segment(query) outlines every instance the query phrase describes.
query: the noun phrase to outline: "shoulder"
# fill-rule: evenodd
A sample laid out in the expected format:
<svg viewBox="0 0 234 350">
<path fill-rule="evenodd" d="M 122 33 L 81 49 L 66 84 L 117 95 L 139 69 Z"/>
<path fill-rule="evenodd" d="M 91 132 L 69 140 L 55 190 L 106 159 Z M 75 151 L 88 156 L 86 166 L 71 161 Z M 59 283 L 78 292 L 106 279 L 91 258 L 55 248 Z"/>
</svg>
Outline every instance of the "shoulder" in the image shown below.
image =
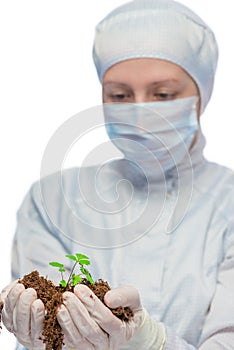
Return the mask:
<svg viewBox="0 0 234 350">
<path fill-rule="evenodd" d="M 51 174 L 39 179 L 34 183 L 32 185 L 29 191 L 31 198 L 36 201 L 40 201 L 44 195 L 51 196 L 53 200 L 57 200 L 66 193 L 66 194 L 73 193 L 73 195 L 77 194 L 78 190 L 78 184 L 80 176 L 86 176 L 87 179 L 92 177 L 95 172 L 95 167 L 88 167 L 83 169 L 78 167 L 74 168 L 65 169 L 55 173 Z"/>
</svg>

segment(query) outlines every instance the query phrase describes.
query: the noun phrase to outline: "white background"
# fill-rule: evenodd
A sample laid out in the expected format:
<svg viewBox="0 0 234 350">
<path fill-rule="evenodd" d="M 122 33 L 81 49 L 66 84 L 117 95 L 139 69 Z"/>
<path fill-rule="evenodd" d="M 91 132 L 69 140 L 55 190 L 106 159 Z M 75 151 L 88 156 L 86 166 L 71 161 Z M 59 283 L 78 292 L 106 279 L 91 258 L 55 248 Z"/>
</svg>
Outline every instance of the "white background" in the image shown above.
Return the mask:
<svg viewBox="0 0 234 350">
<path fill-rule="evenodd" d="M 10 281 L 10 252 L 12 239 L 16 223 L 16 211 L 31 183 L 39 178 L 41 158 L 47 143 L 55 130 L 66 120 L 80 111 L 101 103 L 101 90 L 91 58 L 92 42 L 95 24 L 111 9 L 125 2 L 118 0 L 66 0 L 1 0 L 0 5 L 0 127 L 1 170 L 0 193 L 0 234 L 1 240 L 0 267 L 0 290 Z M 220 47 L 220 57 L 215 87 L 212 99 L 202 118 L 202 126 L 208 142 L 205 151 L 207 158 L 234 169 L 233 102 L 234 98 L 232 85 L 234 76 L 233 19 L 232 2 L 228 0 L 221 1 L 183 0 L 182 2 L 196 11 L 214 30 Z M 13 350 L 14 339 L 4 328 L 0 337 L 0 349 Z M 95 146 L 92 139 L 86 140 L 86 147 Z M 85 145 L 79 150 L 86 151 Z M 79 162 L 79 155 L 77 155 L 77 165 Z"/>
</svg>

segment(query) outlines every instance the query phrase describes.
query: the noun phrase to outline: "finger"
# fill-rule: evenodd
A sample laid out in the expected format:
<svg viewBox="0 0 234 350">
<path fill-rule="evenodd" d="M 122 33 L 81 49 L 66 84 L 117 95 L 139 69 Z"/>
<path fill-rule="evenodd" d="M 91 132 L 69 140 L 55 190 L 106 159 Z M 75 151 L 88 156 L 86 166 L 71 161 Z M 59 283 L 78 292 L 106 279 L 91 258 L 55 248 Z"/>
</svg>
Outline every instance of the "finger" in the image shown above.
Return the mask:
<svg viewBox="0 0 234 350">
<path fill-rule="evenodd" d="M 10 284 L 5 287 L 1 292 L 0 297 L 0 302 L 3 302 L 3 304 L 5 300 L 11 289 L 17 284 L 18 284 L 18 280 L 13 281 L 11 284 Z"/>
<path fill-rule="evenodd" d="M 123 286 L 112 289 L 105 294 L 104 300 L 107 306 L 111 308 L 116 308 L 120 306 L 126 307 L 130 307 L 134 313 L 135 312 L 141 310 L 142 308 L 139 294 L 136 288 L 132 286 Z"/>
<path fill-rule="evenodd" d="M 33 302 L 37 299 L 37 295 L 36 291 L 32 288 L 29 288 L 24 291 L 21 294 L 16 304 L 16 306 L 14 310 L 13 319 L 14 324 L 13 325 L 16 336 L 22 339 L 27 342 L 31 342 L 31 306 Z"/>
<path fill-rule="evenodd" d="M 108 345 L 108 340 L 107 336 L 99 326 L 92 318 L 86 308 L 79 299 L 74 293 L 68 293 L 64 293 L 63 297 L 64 301 L 64 304 L 67 308 L 73 321 L 77 326 L 81 335 L 87 339 L 98 349 L 99 345 L 102 344 L 102 349 L 105 349 L 104 345 Z"/>
<path fill-rule="evenodd" d="M 31 338 L 34 345 L 34 348 L 38 348 L 43 345 L 42 337 L 43 327 L 43 323 L 45 315 L 45 310 L 43 302 L 39 299 L 37 299 L 32 303 L 31 308 Z"/>
<path fill-rule="evenodd" d="M 82 349 L 93 350 L 95 349 L 91 343 L 89 342 L 84 338 L 82 336 L 77 328 L 74 323 L 67 308 L 66 309 L 65 305 L 61 305 L 57 313 L 57 319 L 62 329 L 62 331 L 64 335 L 64 342 L 66 346 L 70 349 Z"/>
<path fill-rule="evenodd" d="M 123 325 L 121 320 L 116 317 L 112 313 L 97 297 L 87 286 L 79 284 L 75 287 L 74 292 L 87 309 L 90 315 L 93 319 L 106 333 L 111 334 L 120 332 Z"/>
<path fill-rule="evenodd" d="M 2 319 L 3 323 L 8 330 L 8 331 L 13 332 L 14 332 L 14 323 L 13 319 L 14 311 L 17 302 L 19 298 L 23 291 L 25 291 L 25 287 L 21 284 L 18 283 L 14 285 L 13 286 L 9 291 L 10 292 L 6 291 L 3 293 L 7 293 L 6 298 L 5 296 L 4 307 L 2 313 Z"/>
</svg>

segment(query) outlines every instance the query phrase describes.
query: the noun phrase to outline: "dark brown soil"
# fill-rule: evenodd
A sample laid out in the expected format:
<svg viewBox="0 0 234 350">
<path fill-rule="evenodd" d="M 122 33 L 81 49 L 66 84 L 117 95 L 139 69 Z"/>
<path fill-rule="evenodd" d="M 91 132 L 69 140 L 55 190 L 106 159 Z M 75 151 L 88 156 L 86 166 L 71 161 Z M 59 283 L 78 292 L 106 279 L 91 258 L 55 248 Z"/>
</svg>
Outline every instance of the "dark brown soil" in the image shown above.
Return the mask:
<svg viewBox="0 0 234 350">
<path fill-rule="evenodd" d="M 29 274 L 25 276 L 18 282 L 24 284 L 25 288 L 33 288 L 36 290 L 38 298 L 41 299 L 45 306 L 46 312 L 44 321 L 43 336 L 43 341 L 46 345 L 46 350 L 61 350 L 63 346 L 63 334 L 60 326 L 57 320 L 56 315 L 58 307 L 63 303 L 62 295 L 65 290 L 72 291 L 72 287 L 67 287 L 57 286 L 53 284 L 53 282 L 39 275 L 38 271 L 34 271 Z M 107 291 L 111 289 L 108 283 L 100 279 L 93 284 L 90 284 L 85 278 L 82 283 L 88 286 L 103 303 L 104 301 L 104 296 Z M 127 322 L 134 315 L 131 309 L 127 307 L 119 307 L 115 309 L 111 309 L 114 315 L 115 315 L 122 320 Z M 1 311 L 2 307 L 0 304 L 0 322 L 1 320 Z"/>
</svg>

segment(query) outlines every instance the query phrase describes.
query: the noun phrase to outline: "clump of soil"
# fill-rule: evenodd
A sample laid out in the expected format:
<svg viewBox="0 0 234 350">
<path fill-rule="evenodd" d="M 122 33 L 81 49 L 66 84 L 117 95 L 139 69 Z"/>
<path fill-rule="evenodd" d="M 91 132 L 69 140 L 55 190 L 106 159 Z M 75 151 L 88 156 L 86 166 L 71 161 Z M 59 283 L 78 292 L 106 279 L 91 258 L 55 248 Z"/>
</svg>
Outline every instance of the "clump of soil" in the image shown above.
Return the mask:
<svg viewBox="0 0 234 350">
<path fill-rule="evenodd" d="M 51 281 L 39 275 L 38 271 L 33 271 L 29 274 L 25 276 L 18 282 L 24 284 L 25 288 L 33 288 L 36 290 L 38 299 L 41 299 L 44 304 L 46 311 L 44 322 L 42 335 L 43 337 L 43 341 L 46 345 L 46 350 L 61 350 L 64 344 L 63 339 L 64 337 L 60 326 L 57 320 L 56 316 L 58 308 L 63 302 L 62 294 L 66 291 L 73 291 L 73 288 L 69 286 L 63 288 L 61 285 L 57 286 Z M 86 279 L 83 279 L 83 284 L 87 285 L 102 302 L 104 302 L 104 296 L 107 291 L 111 289 L 107 282 L 101 279 L 97 280 L 94 284 L 89 283 Z M 119 307 L 115 309 L 110 309 L 115 316 L 126 322 L 132 318 L 133 314 L 132 310 L 128 307 Z M 3 305 L 0 305 L 0 323 L 1 321 L 1 312 Z"/>
</svg>

